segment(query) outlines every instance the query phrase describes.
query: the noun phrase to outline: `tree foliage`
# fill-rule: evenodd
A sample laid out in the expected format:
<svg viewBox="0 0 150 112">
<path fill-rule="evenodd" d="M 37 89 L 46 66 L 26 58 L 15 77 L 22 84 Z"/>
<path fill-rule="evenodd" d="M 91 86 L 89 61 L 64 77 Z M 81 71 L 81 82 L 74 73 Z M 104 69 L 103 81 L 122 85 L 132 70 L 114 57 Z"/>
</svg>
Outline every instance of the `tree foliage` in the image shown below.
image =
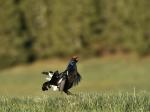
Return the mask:
<svg viewBox="0 0 150 112">
<path fill-rule="evenodd" d="M 107 52 L 113 53 L 118 51 L 125 52 L 135 52 L 140 55 L 146 55 L 150 54 L 150 6 L 150 1 L 146 0 L 92 0 L 75 0 L 77 1 L 65 0 L 61 1 L 55 0 L 6 0 L 0 0 L 0 40 L 0 58 L 1 62 L 0 66 L 3 67 L 19 63 L 26 62 L 31 62 L 37 59 L 48 58 L 54 56 L 66 56 L 77 53 L 83 55 L 91 54 L 89 56 L 101 55 Z"/>
</svg>

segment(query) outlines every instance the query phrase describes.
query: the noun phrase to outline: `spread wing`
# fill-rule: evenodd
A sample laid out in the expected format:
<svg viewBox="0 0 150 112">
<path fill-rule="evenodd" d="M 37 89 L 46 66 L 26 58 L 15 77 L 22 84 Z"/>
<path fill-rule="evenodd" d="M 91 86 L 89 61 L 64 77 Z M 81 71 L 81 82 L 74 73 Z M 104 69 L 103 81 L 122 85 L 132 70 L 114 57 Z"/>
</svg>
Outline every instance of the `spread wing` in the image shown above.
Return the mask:
<svg viewBox="0 0 150 112">
<path fill-rule="evenodd" d="M 77 72 L 77 74 L 73 82 L 73 83 L 74 86 L 78 85 L 78 84 L 81 80 L 82 79 L 81 75 Z"/>
</svg>

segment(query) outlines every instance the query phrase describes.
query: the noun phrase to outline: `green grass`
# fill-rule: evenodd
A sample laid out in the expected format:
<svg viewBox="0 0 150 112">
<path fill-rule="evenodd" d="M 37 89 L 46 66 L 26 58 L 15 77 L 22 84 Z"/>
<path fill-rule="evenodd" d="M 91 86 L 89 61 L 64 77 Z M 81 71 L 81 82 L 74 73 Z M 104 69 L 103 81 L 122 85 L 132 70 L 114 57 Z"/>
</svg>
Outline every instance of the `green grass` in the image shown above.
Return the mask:
<svg viewBox="0 0 150 112">
<path fill-rule="evenodd" d="M 50 91 L 44 92 L 41 91 L 41 84 L 45 81 L 45 77 L 40 73 L 44 70 L 55 70 L 57 69 L 61 71 L 65 70 L 67 60 L 62 61 L 57 59 L 53 60 L 44 61 L 35 63 L 31 65 L 24 65 L 18 66 L 0 71 L 0 112 L 150 112 L 150 94 L 149 96 L 150 88 L 150 59 L 142 60 L 135 59 L 109 58 L 97 59 L 99 58 L 95 59 L 83 60 L 78 63 L 78 70 L 82 76 L 82 80 L 80 84 L 69 91 L 76 94 L 73 96 L 68 96 L 63 93 Z"/>
<path fill-rule="evenodd" d="M 136 92 L 145 91 L 150 92 L 150 74 L 149 76 L 150 70 L 150 61 L 149 59 L 145 60 L 114 58 L 116 59 L 109 58 L 111 59 L 107 58 L 100 59 L 96 58 L 98 59 L 81 60 L 78 64 L 78 70 L 82 76 L 82 80 L 80 84 L 77 86 L 71 89 L 72 92 L 100 92 L 104 91 L 113 92 L 123 91 L 128 92 L 132 92 L 135 87 Z M 44 61 L 36 63 L 35 63 L 31 65 L 24 65 L 11 68 L 0 71 L 0 95 L 11 96 L 37 96 L 45 94 L 49 95 L 50 94 L 60 94 L 57 92 L 42 92 L 41 90 L 41 86 L 44 81 L 45 81 L 45 77 L 40 73 L 44 70 L 54 70 L 58 69 L 58 70 L 62 71 L 66 68 L 67 60 L 62 61 L 57 59 L 55 60 Z"/>
<path fill-rule="evenodd" d="M 67 95 L 56 96 L 50 97 L 52 96 L 32 97 L 0 97 L 0 111 L 3 112 L 150 112 L 150 96 L 145 93 L 134 94 L 124 93 L 115 94 L 101 93 L 88 93 L 84 92 L 86 93 L 79 93 L 74 96 L 65 96 Z"/>
</svg>

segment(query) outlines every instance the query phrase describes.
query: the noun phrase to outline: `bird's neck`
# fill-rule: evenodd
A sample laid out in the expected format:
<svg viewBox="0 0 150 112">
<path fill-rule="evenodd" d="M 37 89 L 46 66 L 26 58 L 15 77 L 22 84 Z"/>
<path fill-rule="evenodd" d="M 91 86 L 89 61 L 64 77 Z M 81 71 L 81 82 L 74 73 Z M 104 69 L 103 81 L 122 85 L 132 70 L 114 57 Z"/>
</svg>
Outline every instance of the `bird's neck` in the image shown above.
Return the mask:
<svg viewBox="0 0 150 112">
<path fill-rule="evenodd" d="M 77 67 L 76 66 L 76 62 L 71 60 L 68 65 L 67 68 L 68 72 L 72 72 L 75 71 Z"/>
</svg>

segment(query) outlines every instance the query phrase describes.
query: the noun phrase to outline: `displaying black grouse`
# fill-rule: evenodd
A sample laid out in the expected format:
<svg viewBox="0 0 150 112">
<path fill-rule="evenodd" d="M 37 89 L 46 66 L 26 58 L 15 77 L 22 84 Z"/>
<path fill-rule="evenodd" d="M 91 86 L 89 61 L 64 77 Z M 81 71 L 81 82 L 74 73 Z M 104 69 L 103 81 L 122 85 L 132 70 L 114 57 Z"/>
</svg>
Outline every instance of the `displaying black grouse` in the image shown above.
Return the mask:
<svg viewBox="0 0 150 112">
<path fill-rule="evenodd" d="M 52 74 L 54 75 L 49 77 L 51 77 L 51 79 L 43 84 L 42 89 L 44 91 L 49 89 L 47 88 L 51 88 L 52 84 L 53 85 L 57 87 L 59 91 L 64 91 L 67 95 L 68 93 L 68 95 L 72 93 L 68 91 L 68 90 L 79 83 L 81 79 L 81 75 L 79 74 L 77 70 L 77 66 L 76 63 L 78 62 L 78 58 L 77 56 L 73 56 L 69 62 L 69 63 L 65 71 L 61 73 L 57 73 L 59 72 L 57 71 Z M 43 74 L 47 74 L 47 75 L 51 72 L 43 72 Z"/>
<path fill-rule="evenodd" d="M 68 90 L 73 86 L 77 85 L 80 81 L 81 80 L 81 76 L 78 72 L 77 69 L 77 65 L 76 64 L 78 61 L 78 57 L 77 56 L 73 56 L 70 61 L 68 65 L 66 71 L 65 69 L 65 74 L 66 78 L 63 79 L 61 84 L 60 85 L 60 91 L 63 91 L 67 94 L 71 94 Z"/>
</svg>

